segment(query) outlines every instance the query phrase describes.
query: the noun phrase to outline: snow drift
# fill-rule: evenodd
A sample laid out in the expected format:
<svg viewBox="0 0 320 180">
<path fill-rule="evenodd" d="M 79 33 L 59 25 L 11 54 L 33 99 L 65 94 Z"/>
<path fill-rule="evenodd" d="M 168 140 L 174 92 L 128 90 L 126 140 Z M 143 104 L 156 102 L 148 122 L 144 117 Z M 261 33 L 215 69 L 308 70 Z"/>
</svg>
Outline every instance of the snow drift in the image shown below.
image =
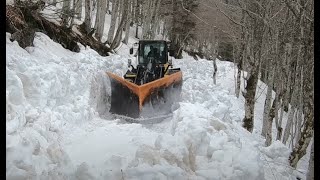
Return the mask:
<svg viewBox="0 0 320 180">
<path fill-rule="evenodd" d="M 186 55 L 180 60 L 173 60 L 174 66 L 182 68 L 184 81 L 182 92 L 182 100 L 171 118 L 166 119 L 161 123 L 148 125 L 124 123 L 118 119 L 114 119 L 108 111 L 110 99 L 110 92 L 109 81 L 104 72 L 111 71 L 122 76 L 126 69 L 128 55 L 114 55 L 107 57 L 102 57 L 89 48 L 81 46 L 81 53 L 70 52 L 41 33 L 36 33 L 34 46 L 23 49 L 18 46 L 17 42 L 10 42 L 10 33 L 6 33 L 6 46 L 7 55 L 6 62 L 6 122 L 6 145 L 7 167 L 6 175 L 8 179 L 162 179 L 275 179 L 291 179 L 295 177 L 295 172 L 289 168 L 285 160 L 289 151 L 287 147 L 277 142 L 268 148 L 264 148 L 264 142 L 259 135 L 249 133 L 241 127 L 241 120 L 244 115 L 242 98 L 237 99 L 234 95 L 233 64 L 228 62 L 217 61 L 218 68 L 217 85 L 212 84 L 212 62 L 204 60 L 196 61 Z M 270 163 L 278 163 L 270 167 Z"/>
</svg>

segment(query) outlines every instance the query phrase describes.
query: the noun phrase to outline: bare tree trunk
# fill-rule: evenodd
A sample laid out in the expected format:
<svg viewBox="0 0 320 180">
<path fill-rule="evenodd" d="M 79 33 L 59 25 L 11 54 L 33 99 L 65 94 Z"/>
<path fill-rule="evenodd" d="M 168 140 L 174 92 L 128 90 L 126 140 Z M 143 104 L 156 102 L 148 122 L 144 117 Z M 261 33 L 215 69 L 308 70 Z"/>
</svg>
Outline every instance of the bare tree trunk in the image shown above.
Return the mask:
<svg viewBox="0 0 320 180">
<path fill-rule="evenodd" d="M 284 86 L 286 87 L 283 90 L 283 94 L 284 96 L 281 103 L 281 108 L 279 122 L 279 126 L 277 129 L 277 140 L 281 140 L 283 130 L 282 125 L 283 114 L 287 107 L 288 107 L 289 101 L 290 92 L 291 76 L 292 71 L 289 68 L 290 60 L 290 56 L 292 49 L 291 45 L 288 42 L 285 47 L 285 63 L 286 69 L 285 71 L 287 75 L 287 80 Z"/>
<path fill-rule="evenodd" d="M 241 72 L 243 69 L 243 64 L 246 57 L 246 49 L 245 45 L 247 36 L 246 37 L 246 32 L 244 27 L 240 27 L 243 29 L 241 29 L 240 46 L 238 51 L 239 56 L 238 57 L 239 59 L 237 65 L 238 70 L 237 75 L 236 81 L 237 80 L 235 93 L 237 98 L 239 98 L 240 93 L 241 77 Z M 242 14 L 241 23 L 244 23 L 246 19 L 246 15 L 244 10 L 243 9 Z"/>
<path fill-rule="evenodd" d="M 96 9 L 97 7 L 97 1 L 99 0 L 93 0 L 91 1 L 91 5 L 92 9 L 91 7 L 93 13 L 94 10 L 98 10 Z"/>
<path fill-rule="evenodd" d="M 73 4 L 72 8 L 72 12 L 68 13 L 71 15 L 71 20 L 69 28 L 70 27 L 71 29 L 74 23 L 74 19 L 76 15 L 75 11 L 76 13 L 76 0 L 72 0 L 72 4 Z"/>
<path fill-rule="evenodd" d="M 114 38 L 113 41 L 110 46 L 110 49 L 116 49 L 118 46 L 119 48 L 119 46 L 121 42 L 122 32 L 122 28 L 123 28 L 125 24 L 125 20 L 123 16 L 120 22 L 119 26 L 117 30 Z"/>
<path fill-rule="evenodd" d="M 297 35 L 296 35 L 300 51 L 302 45 L 303 50 L 297 55 L 303 54 L 301 59 L 305 61 L 300 63 L 304 70 L 303 79 L 303 107 L 304 121 L 305 121 L 301 135 L 298 142 L 290 155 L 289 160 L 291 166 L 296 168 L 298 161 L 306 154 L 306 150 L 313 136 L 314 130 L 314 42 L 314 22 L 305 20 L 305 15 L 307 14 L 313 19 L 314 14 L 313 11 L 314 5 L 312 0 L 311 2 L 305 1 L 300 1 L 301 7 L 296 8 L 299 12 L 296 23 Z"/>
<path fill-rule="evenodd" d="M 141 7 L 141 0 L 135 0 L 135 21 L 136 25 L 135 38 L 139 39 L 138 38 L 140 37 L 138 37 L 138 33 L 139 27 L 138 29 L 140 21 L 139 20 L 141 17 L 140 11 Z"/>
<path fill-rule="evenodd" d="M 303 54 L 305 54 L 303 58 L 308 60 L 307 63 L 302 64 L 306 67 L 303 69 L 308 69 L 308 71 L 304 71 L 304 84 L 303 82 L 304 96 L 303 104 L 304 110 L 304 120 L 305 122 L 304 127 L 298 142 L 296 145 L 289 158 L 290 165 L 295 168 L 299 160 L 306 154 L 306 150 L 310 142 L 314 132 L 314 77 L 314 66 L 313 68 L 314 61 L 313 50 L 313 46 L 304 46 L 306 52 Z M 309 34 L 313 34 L 313 29 L 309 32 L 312 32 Z M 312 37 L 312 35 L 309 36 Z"/>
<path fill-rule="evenodd" d="M 62 21 L 62 26 L 63 26 L 67 27 L 68 25 L 68 20 L 71 15 L 70 12 L 70 5 L 71 1 L 69 0 L 65 0 L 63 1 L 62 14 L 62 19 L 61 17 Z"/>
<path fill-rule="evenodd" d="M 262 133 L 261 135 L 264 137 L 266 137 L 267 129 L 269 128 L 267 124 L 268 124 L 269 115 L 271 103 L 272 95 L 273 84 L 274 72 L 275 68 L 273 67 L 272 73 L 270 74 L 269 75 L 267 79 L 268 79 L 267 86 L 268 86 L 267 91 L 266 98 L 264 106 L 263 120 Z M 268 69 L 271 70 L 272 62 L 267 65 L 271 68 Z M 271 121 L 272 123 L 272 120 Z"/>
<path fill-rule="evenodd" d="M 279 125 L 277 129 L 277 138 L 276 139 L 280 141 L 281 140 L 283 128 L 282 127 L 282 122 L 284 110 L 284 105 L 282 100 L 281 103 L 281 108 L 280 112 Z"/>
<path fill-rule="evenodd" d="M 242 94 L 245 98 L 245 116 L 243 120 L 243 127 L 247 129 L 250 132 L 254 131 L 253 130 L 254 120 L 254 112 L 255 98 L 256 90 L 258 79 L 258 70 L 256 67 L 252 72 L 248 80 L 246 88 L 246 92 Z"/>
<path fill-rule="evenodd" d="M 127 0 L 119 0 L 118 9 L 119 7 L 118 13 L 118 17 L 120 23 L 120 19 L 121 19 L 124 7 L 124 2 Z"/>
<path fill-rule="evenodd" d="M 313 123 L 314 121 L 314 116 L 312 111 L 314 110 L 311 108 L 307 108 L 307 111 L 305 115 L 306 121 L 303 131 L 299 140 L 294 149 L 290 155 L 289 160 L 291 166 L 295 168 L 299 160 L 306 154 L 306 150 L 310 142 L 313 135 L 314 129 Z"/>
<path fill-rule="evenodd" d="M 160 20 L 158 17 L 159 11 L 161 0 L 155 0 L 154 7 L 154 11 L 153 9 L 151 21 L 150 23 L 151 25 L 150 32 L 151 30 L 150 35 L 151 37 L 149 38 L 153 39 L 155 38 L 156 32 L 156 28 L 159 26 Z"/>
<path fill-rule="evenodd" d="M 98 27 L 97 32 L 100 38 L 100 41 L 103 35 L 105 23 L 106 9 L 107 11 L 106 6 L 107 0 L 102 0 L 101 5 L 102 6 L 101 15 L 99 21 L 100 19 L 100 23 Z"/>
<path fill-rule="evenodd" d="M 150 30 L 152 15 L 150 14 L 153 14 L 153 8 L 154 10 L 153 6 L 154 2 L 152 1 L 148 1 L 148 3 L 143 7 L 144 11 L 143 15 L 144 19 L 143 20 L 143 24 L 142 35 L 143 39 L 148 39 L 152 38 L 150 36 Z"/>
<path fill-rule="evenodd" d="M 76 1 L 76 5 L 75 12 L 78 19 L 81 20 L 82 14 L 82 4 L 83 0 L 74 0 Z"/>
<path fill-rule="evenodd" d="M 96 15 L 94 27 L 96 34 L 95 32 L 95 36 L 99 41 L 97 30 L 100 23 L 100 18 L 101 10 L 102 6 L 101 8 L 101 1 L 103 0 L 97 0 L 97 2 Z"/>
<path fill-rule="evenodd" d="M 314 180 L 314 140 L 313 140 L 311 148 L 309 163 L 307 177 L 306 175 L 306 180 Z"/>
<path fill-rule="evenodd" d="M 290 97 L 290 87 L 292 79 L 291 80 L 292 75 L 292 71 L 290 69 L 290 65 L 292 60 L 291 59 L 292 55 L 291 57 L 292 51 L 292 44 L 288 43 L 286 45 L 286 54 L 285 58 L 287 63 L 286 64 L 286 71 L 288 75 L 287 82 L 285 90 L 286 92 L 284 96 L 284 111 L 288 112 Z"/>
<path fill-rule="evenodd" d="M 291 139 L 289 146 L 293 151 L 294 145 L 294 139 L 296 135 L 297 131 L 296 133 L 297 119 L 297 115 L 298 111 L 296 107 L 295 109 L 294 117 L 293 119 L 293 123 L 291 125 L 291 133 L 292 131 L 290 138 L 291 136 L 290 141 Z"/>
<path fill-rule="evenodd" d="M 291 107 L 287 122 L 286 128 L 284 133 L 283 142 L 285 145 L 287 141 L 290 133 L 290 129 L 294 122 L 294 113 L 296 112 L 298 101 L 297 94 L 298 96 L 298 89 L 301 89 L 299 88 L 298 87 L 298 82 L 300 81 L 298 77 L 299 77 L 300 71 L 299 72 L 301 57 L 301 46 L 298 46 L 298 48 L 296 60 L 296 66 L 293 71 L 294 76 L 293 83 L 293 91 L 291 95 L 290 102 Z M 294 137 L 293 130 L 291 133 L 291 138 L 293 139 Z"/>
<path fill-rule="evenodd" d="M 273 101 L 272 106 L 269 113 L 267 125 L 266 138 L 265 146 L 266 144 L 266 146 L 270 146 L 272 142 L 272 126 L 273 118 L 275 117 L 276 105 L 278 101 L 278 97 L 276 97 Z"/>
<path fill-rule="evenodd" d="M 128 44 L 129 35 L 130 31 L 130 24 L 132 20 L 132 16 L 127 16 L 127 18 L 125 28 L 125 37 L 123 41 L 124 44 Z M 126 13 L 131 14 L 132 14 L 133 10 L 132 9 L 132 4 L 133 2 L 131 0 L 127 3 L 129 4 L 128 7 L 128 12 Z"/>
<path fill-rule="evenodd" d="M 299 103 L 298 107 L 297 126 L 296 131 L 297 133 L 296 142 L 294 143 L 298 143 L 299 138 L 300 140 L 301 134 L 302 119 L 303 117 L 302 118 L 303 110 L 303 68 L 302 66 L 301 73 L 300 78 L 301 76 L 300 82 L 300 86 Z"/>
<path fill-rule="evenodd" d="M 277 132 L 277 133 L 282 134 L 278 132 L 282 130 L 280 130 L 282 125 L 282 119 L 280 123 L 279 120 L 279 110 L 281 107 L 281 101 L 283 94 L 283 87 L 282 74 L 283 74 L 281 66 L 283 62 L 277 61 L 276 66 L 276 71 L 274 79 L 275 85 L 276 96 L 275 99 L 277 101 L 274 101 L 275 105 L 274 113 Z M 278 29 L 276 33 L 276 51 L 275 55 L 276 59 L 284 59 L 282 58 L 283 54 L 283 45 L 281 45 L 281 41 L 283 36 L 281 33 L 283 32 L 282 29 Z M 276 136 L 277 141 L 278 140 L 278 136 Z M 279 140 L 281 138 L 280 136 Z"/>
<path fill-rule="evenodd" d="M 274 109 L 275 113 L 275 117 L 276 129 L 278 130 L 281 126 L 279 122 L 279 112 L 278 114 L 281 104 L 281 96 L 280 92 L 281 94 L 281 88 L 278 93 L 277 91 L 276 94 L 276 101 L 277 99 L 275 106 L 275 111 Z"/>
<path fill-rule="evenodd" d="M 285 129 L 282 142 L 283 144 L 287 144 L 286 143 L 288 139 L 290 134 L 293 135 L 293 132 L 290 132 L 290 129 L 292 125 L 293 121 L 293 119 L 296 108 L 292 105 L 289 111 L 289 113 Z"/>
<path fill-rule="evenodd" d="M 142 39 L 145 39 L 146 30 L 147 28 L 146 29 L 146 24 L 147 20 L 146 19 L 147 15 L 145 14 L 147 14 L 147 10 L 148 10 L 151 8 L 149 7 L 150 1 L 146 1 L 148 2 L 142 4 L 141 7 L 141 26 L 142 30 L 141 31 L 141 35 Z"/>
<path fill-rule="evenodd" d="M 98 40 L 101 41 L 101 39 L 103 35 L 105 19 L 106 11 L 106 0 L 98 0 L 97 5 L 97 6 L 96 24 L 95 25 L 96 29 L 96 33 L 95 35 Z"/>
<path fill-rule="evenodd" d="M 125 29 L 125 37 L 123 41 L 124 44 L 128 44 L 129 37 L 130 29 L 131 18 L 129 17 L 128 17 L 126 22 Z"/>
<path fill-rule="evenodd" d="M 106 42 L 107 44 L 111 44 L 113 41 L 114 33 L 116 26 L 117 17 L 118 13 L 118 6 L 119 0 L 113 0 L 112 7 L 111 18 L 111 22 L 108 34 L 108 37 Z"/>
<path fill-rule="evenodd" d="M 266 31 L 266 26 L 261 21 L 253 18 L 249 33 L 252 32 L 251 34 L 252 35 L 247 38 L 248 40 L 246 44 L 245 45 L 246 51 L 247 49 L 248 62 L 247 64 L 251 67 L 248 71 L 247 78 L 248 76 L 247 84 L 245 88 L 245 92 L 243 92 L 243 95 L 245 99 L 245 116 L 243 120 L 243 124 L 242 126 L 252 133 L 254 125 L 254 115 L 255 103 L 256 99 L 255 98 L 259 75 L 259 65 L 261 61 L 262 55 L 262 49 L 264 42 L 264 35 Z"/>
<path fill-rule="evenodd" d="M 91 4 L 90 2 L 92 1 L 88 0 L 85 0 L 85 19 L 84 23 L 87 34 L 88 33 L 91 31 Z"/>
<path fill-rule="evenodd" d="M 127 14 L 128 16 L 127 12 L 128 4 L 126 4 L 128 3 L 124 4 L 122 13 L 122 17 L 116 33 L 112 43 L 111 42 L 110 49 L 114 49 L 118 47 L 119 46 L 121 42 L 123 29 L 127 20 Z"/>
<path fill-rule="evenodd" d="M 241 66 L 242 62 L 238 62 L 237 65 L 238 69 L 236 81 L 236 88 L 235 93 L 237 98 L 239 98 L 240 92 L 241 78 L 241 73 L 242 69 L 241 71 L 242 67 Z"/>
</svg>

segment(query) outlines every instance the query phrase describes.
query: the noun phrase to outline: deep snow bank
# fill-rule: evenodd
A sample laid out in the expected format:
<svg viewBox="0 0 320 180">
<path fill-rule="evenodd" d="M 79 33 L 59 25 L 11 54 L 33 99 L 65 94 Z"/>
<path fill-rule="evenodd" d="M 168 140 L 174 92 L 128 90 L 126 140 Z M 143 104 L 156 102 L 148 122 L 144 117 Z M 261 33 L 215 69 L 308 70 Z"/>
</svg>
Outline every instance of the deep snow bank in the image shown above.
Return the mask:
<svg viewBox="0 0 320 180">
<path fill-rule="evenodd" d="M 73 170 L 70 160 L 59 142 L 63 136 L 65 127 L 72 126 L 91 120 L 96 114 L 94 107 L 89 104 L 91 84 L 94 76 L 97 76 L 107 70 L 112 68 L 122 74 L 121 69 L 126 67 L 122 62 L 122 59 L 116 56 L 112 57 L 102 57 L 90 49 L 82 48 L 81 53 L 74 53 L 64 49 L 61 45 L 54 42 L 45 35 L 41 33 L 36 33 L 34 44 L 35 47 L 29 47 L 25 50 L 19 47 L 17 43 L 9 40 L 10 34 L 7 32 L 6 45 L 6 51 L 7 55 L 6 60 L 6 106 L 7 111 L 6 115 L 7 147 L 7 177 L 45 177 L 49 176 L 53 177 L 64 176 L 68 177 Z"/>
<path fill-rule="evenodd" d="M 25 50 L 19 47 L 17 43 L 9 40 L 10 34 L 7 33 L 7 48 L 6 71 L 7 75 L 6 100 L 7 111 L 6 116 L 7 126 L 6 130 L 7 178 L 59 179 L 214 179 L 276 179 L 290 179 L 294 177 L 285 160 L 289 149 L 277 142 L 270 147 L 264 149 L 264 142 L 260 137 L 249 133 L 241 127 L 241 120 L 244 114 L 243 109 L 243 99 L 235 99 L 233 88 L 233 63 L 217 61 L 218 69 L 217 85 L 213 85 L 212 76 L 212 62 L 204 60 L 195 61 L 191 58 L 173 61 L 174 65 L 182 68 L 184 81 L 180 107 L 173 112 L 173 117 L 165 120 L 161 123 L 152 125 L 130 124 L 123 124 L 108 113 L 108 106 L 110 91 L 108 79 L 105 75 L 104 71 L 111 71 L 121 76 L 126 71 L 127 55 L 118 56 L 102 57 L 90 49 L 82 47 L 80 53 L 72 53 L 50 39 L 42 33 L 37 33 L 35 38 L 34 47 L 29 47 Z"/>
</svg>

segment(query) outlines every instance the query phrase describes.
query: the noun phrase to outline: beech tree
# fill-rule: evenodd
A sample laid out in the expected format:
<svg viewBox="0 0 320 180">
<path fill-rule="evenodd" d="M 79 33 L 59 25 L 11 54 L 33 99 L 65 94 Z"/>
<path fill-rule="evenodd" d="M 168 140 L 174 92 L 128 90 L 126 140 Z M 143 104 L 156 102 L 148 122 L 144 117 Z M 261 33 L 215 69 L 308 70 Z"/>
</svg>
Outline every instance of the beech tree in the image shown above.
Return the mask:
<svg viewBox="0 0 320 180">
<path fill-rule="evenodd" d="M 274 63 L 271 61 L 267 64 L 269 64 L 269 72 L 271 72 L 271 75 L 268 76 L 267 83 L 267 92 L 264 106 L 263 119 L 262 133 L 261 135 L 265 137 L 266 137 L 266 135 L 268 128 L 269 125 L 273 126 L 272 125 L 272 124 L 273 123 L 269 124 L 270 123 L 269 116 L 271 105 L 272 96 L 273 84 L 274 73 L 275 67 L 274 67 L 270 64 Z M 272 123 L 272 119 L 271 121 Z M 267 124 L 268 122 L 268 125 Z"/>
<path fill-rule="evenodd" d="M 111 44 L 113 40 L 115 30 L 116 26 L 117 16 L 119 10 L 118 9 L 119 0 L 113 0 L 112 5 L 111 18 L 111 22 L 110 27 L 108 33 L 108 35 L 106 43 Z"/>
<path fill-rule="evenodd" d="M 242 13 L 241 18 L 237 20 L 228 19 L 235 22 L 235 26 L 241 27 L 240 40 L 235 45 L 235 57 L 237 57 L 238 72 L 236 76 L 236 97 L 240 90 L 241 70 L 246 70 L 249 74 L 244 78 L 245 90 L 243 94 L 245 98 L 245 117 L 243 121 L 243 126 L 252 133 L 254 116 L 253 118 L 255 98 L 255 93 L 257 86 L 257 82 L 260 76 L 262 81 L 268 85 L 264 114 L 264 121 L 262 129 L 262 135 L 266 136 L 266 146 L 270 145 L 273 141 L 272 134 L 272 124 L 274 118 L 276 123 L 277 133 L 275 139 L 280 140 L 285 143 L 289 140 L 293 150 L 289 158 L 290 166 L 295 167 L 297 163 L 304 155 L 313 134 L 313 95 L 313 50 L 313 2 L 309 1 L 297 1 L 293 2 L 285 1 L 276 1 L 270 2 L 260 1 L 248 2 L 250 1 L 239 0 L 237 7 L 241 7 Z M 283 138 L 282 136 L 282 121 L 285 113 L 289 114 Z M 272 90 L 276 93 L 274 98 L 271 97 Z M 274 79 L 272 83 L 270 79 Z"/>
<path fill-rule="evenodd" d="M 90 2 L 92 1 L 88 0 L 85 0 L 85 19 L 84 24 L 86 32 L 89 33 L 91 30 L 91 4 Z"/>
<path fill-rule="evenodd" d="M 95 37 L 100 41 L 102 37 L 104 29 L 105 20 L 106 10 L 107 12 L 106 5 L 106 0 L 97 0 L 97 12 L 95 22 L 95 28 L 96 30 Z"/>
<path fill-rule="evenodd" d="M 175 58 L 182 58 L 182 51 L 181 47 L 182 47 L 189 41 L 194 38 L 194 32 L 193 30 L 196 24 L 195 22 L 196 20 L 194 14 L 197 9 L 198 4 L 197 1 L 188 0 L 184 0 L 182 1 L 168 1 L 172 3 L 167 3 L 167 7 L 165 7 L 171 10 L 170 14 L 171 16 L 169 18 L 170 20 L 169 39 L 171 39 L 171 45 L 173 49 L 175 52 Z"/>
<path fill-rule="evenodd" d="M 74 0 L 75 2 L 75 13 L 78 19 L 81 20 L 82 15 L 82 11 L 83 5 L 82 6 L 83 0 Z"/>
<path fill-rule="evenodd" d="M 69 0 L 64 0 L 63 3 L 62 11 L 62 15 L 61 20 L 62 18 L 62 23 L 61 21 L 62 26 L 68 26 L 68 22 L 70 17 L 71 17 L 70 10 L 70 5 L 71 1 Z"/>
<path fill-rule="evenodd" d="M 308 172 L 306 178 L 308 180 L 314 180 L 314 142 L 312 142 L 311 150 L 310 155 L 309 161 Z"/>
<path fill-rule="evenodd" d="M 122 14 L 121 19 L 117 28 L 117 30 L 114 38 L 111 44 L 110 43 L 110 48 L 113 49 L 117 48 L 120 45 L 122 36 L 123 29 L 127 20 L 128 12 L 128 7 L 129 7 L 128 3 L 125 3 L 122 7 L 122 12 L 121 10 Z"/>
<path fill-rule="evenodd" d="M 314 78 L 314 58 L 313 54 L 314 44 L 313 46 L 314 38 L 314 25 L 313 16 L 314 18 L 313 9 L 314 6 L 313 1 L 308 1 L 302 0 L 298 2 L 293 2 L 285 1 L 286 5 L 294 17 L 294 27 L 295 32 L 293 40 L 294 48 L 297 48 L 294 52 L 299 53 L 296 55 L 300 61 L 297 61 L 295 70 L 296 83 L 299 79 L 303 80 L 302 84 L 302 92 L 298 93 L 303 95 L 303 112 L 304 124 L 301 130 L 301 133 L 299 138 L 293 146 L 294 148 L 289 158 L 290 166 L 295 167 L 300 159 L 306 154 L 306 150 L 310 142 L 313 135 L 314 129 L 314 88 L 313 84 Z M 301 87 L 297 85 L 292 87 L 294 88 L 293 92 L 298 91 Z M 298 74 L 302 74 L 300 78 L 296 78 L 300 75 Z M 298 104 L 299 100 L 296 100 L 296 104 Z M 295 99 L 299 99 L 296 96 Z"/>
<path fill-rule="evenodd" d="M 257 3 L 248 4 L 244 5 L 250 10 L 248 11 L 254 12 L 258 14 L 263 14 L 264 17 L 248 17 L 246 22 L 248 30 L 248 34 L 246 46 L 245 50 L 248 57 L 246 62 L 249 68 L 247 79 L 247 83 L 243 95 L 245 98 L 245 116 L 243 120 L 243 127 L 247 129 L 249 132 L 253 132 L 254 118 L 254 110 L 256 90 L 258 81 L 259 73 L 259 66 L 261 62 L 263 50 L 262 51 L 263 44 L 263 40 L 266 29 L 266 24 L 263 20 L 267 13 L 269 4 L 267 2 L 261 3 L 263 7 L 261 9 Z"/>
<path fill-rule="evenodd" d="M 133 1 L 134 0 L 130 0 L 128 3 L 128 12 L 129 16 L 128 14 L 125 27 L 125 36 L 123 42 L 124 44 L 128 44 L 130 30 L 130 26 L 132 22 L 134 16 Z"/>
</svg>

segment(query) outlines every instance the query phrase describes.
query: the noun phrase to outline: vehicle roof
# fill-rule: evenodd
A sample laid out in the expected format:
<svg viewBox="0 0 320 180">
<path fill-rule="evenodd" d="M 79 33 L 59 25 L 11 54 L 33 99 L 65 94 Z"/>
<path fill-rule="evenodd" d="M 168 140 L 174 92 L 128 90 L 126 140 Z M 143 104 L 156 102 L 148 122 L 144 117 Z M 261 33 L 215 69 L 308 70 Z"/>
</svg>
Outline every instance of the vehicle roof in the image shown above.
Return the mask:
<svg viewBox="0 0 320 180">
<path fill-rule="evenodd" d="M 139 40 L 139 42 L 168 42 L 170 41 L 162 40 Z"/>
</svg>

